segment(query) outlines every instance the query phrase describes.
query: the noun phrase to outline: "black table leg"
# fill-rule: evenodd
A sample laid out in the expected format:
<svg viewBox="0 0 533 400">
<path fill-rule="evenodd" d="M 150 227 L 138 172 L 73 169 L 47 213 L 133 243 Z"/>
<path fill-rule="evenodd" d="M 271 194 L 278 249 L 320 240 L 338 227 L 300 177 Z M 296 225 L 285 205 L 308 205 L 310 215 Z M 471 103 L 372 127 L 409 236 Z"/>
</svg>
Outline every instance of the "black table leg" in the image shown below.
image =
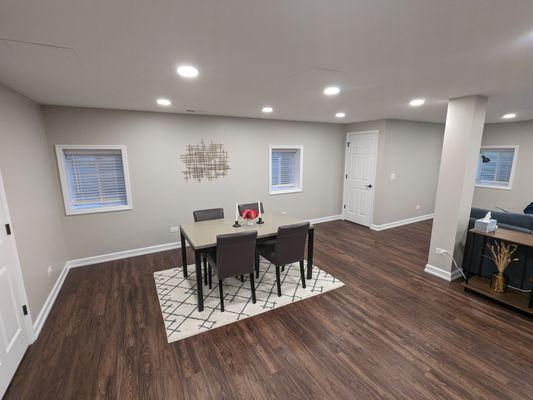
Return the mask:
<svg viewBox="0 0 533 400">
<path fill-rule="evenodd" d="M 484 257 L 485 252 L 487 243 L 487 236 L 484 236 L 481 250 L 481 254 L 478 266 L 477 275 L 477 276 L 481 276 Z"/>
<path fill-rule="evenodd" d="M 187 265 L 186 246 L 185 236 L 183 234 L 180 229 L 181 247 L 181 251 L 183 270 L 183 274 L 185 278 L 188 277 Z"/>
<path fill-rule="evenodd" d="M 196 277 L 197 285 L 198 308 L 199 313 L 200 311 L 201 313 L 204 309 L 203 300 L 203 288 L 202 273 L 201 254 L 198 250 L 194 252 L 195 256 Z"/>
<path fill-rule="evenodd" d="M 310 229 L 308 233 L 308 245 L 307 266 L 307 279 L 312 279 L 313 259 L 313 254 L 314 234 L 314 229 Z"/>
</svg>

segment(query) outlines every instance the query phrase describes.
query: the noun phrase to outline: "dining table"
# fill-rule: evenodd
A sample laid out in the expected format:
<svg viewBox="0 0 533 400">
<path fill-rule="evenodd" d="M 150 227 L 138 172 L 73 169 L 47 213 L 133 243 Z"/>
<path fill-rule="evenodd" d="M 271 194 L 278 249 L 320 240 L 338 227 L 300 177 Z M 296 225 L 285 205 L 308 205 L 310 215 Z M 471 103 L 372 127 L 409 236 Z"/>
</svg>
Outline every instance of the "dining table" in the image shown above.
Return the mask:
<svg viewBox="0 0 533 400">
<path fill-rule="evenodd" d="M 202 312 L 204 308 L 203 299 L 203 286 L 201 257 L 202 253 L 216 249 L 217 239 L 218 235 L 234 233 L 246 231 L 257 231 L 257 239 L 258 243 L 276 238 L 279 226 L 289 225 L 304 222 L 304 220 L 293 217 L 285 213 L 278 212 L 262 213 L 262 225 L 255 222 L 249 225 L 241 218 L 239 227 L 234 227 L 235 220 L 229 218 L 180 224 L 181 252 L 184 278 L 188 278 L 186 245 L 188 243 L 194 254 L 196 278 L 198 311 Z M 307 264 L 306 279 L 312 279 L 313 257 L 314 227 L 310 224 L 307 240 Z"/>
</svg>

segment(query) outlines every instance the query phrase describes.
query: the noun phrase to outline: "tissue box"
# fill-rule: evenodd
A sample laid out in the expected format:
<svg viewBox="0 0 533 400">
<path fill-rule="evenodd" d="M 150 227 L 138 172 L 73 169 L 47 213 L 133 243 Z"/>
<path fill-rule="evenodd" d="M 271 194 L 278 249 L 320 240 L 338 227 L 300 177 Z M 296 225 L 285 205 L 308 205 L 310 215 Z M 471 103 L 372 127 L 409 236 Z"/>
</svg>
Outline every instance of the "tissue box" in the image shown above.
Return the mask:
<svg viewBox="0 0 533 400">
<path fill-rule="evenodd" d="M 488 222 L 482 219 L 475 220 L 475 224 L 474 228 L 479 231 L 486 232 L 492 232 L 496 230 L 497 228 L 497 221 L 494 219 L 490 219 Z"/>
</svg>

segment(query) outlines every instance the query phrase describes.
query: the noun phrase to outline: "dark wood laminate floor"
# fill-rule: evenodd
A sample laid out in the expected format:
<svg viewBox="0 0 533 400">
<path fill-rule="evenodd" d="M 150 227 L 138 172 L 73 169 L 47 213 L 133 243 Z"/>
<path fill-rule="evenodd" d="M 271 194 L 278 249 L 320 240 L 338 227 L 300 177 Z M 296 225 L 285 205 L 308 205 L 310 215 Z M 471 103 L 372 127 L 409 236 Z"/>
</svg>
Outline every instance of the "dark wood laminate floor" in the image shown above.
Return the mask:
<svg viewBox="0 0 533 400">
<path fill-rule="evenodd" d="M 376 233 L 343 220 L 316 225 L 315 264 L 344 281 L 345 287 L 171 344 L 167 344 L 152 272 L 181 264 L 177 250 L 71 270 L 37 342 L 30 347 L 6 395 L 6 399 L 204 399 L 367 399 L 531 399 L 533 395 L 533 321 L 472 294 L 465 294 L 457 284 L 448 284 L 423 272 L 427 257 L 431 223 L 424 222 Z"/>
</svg>

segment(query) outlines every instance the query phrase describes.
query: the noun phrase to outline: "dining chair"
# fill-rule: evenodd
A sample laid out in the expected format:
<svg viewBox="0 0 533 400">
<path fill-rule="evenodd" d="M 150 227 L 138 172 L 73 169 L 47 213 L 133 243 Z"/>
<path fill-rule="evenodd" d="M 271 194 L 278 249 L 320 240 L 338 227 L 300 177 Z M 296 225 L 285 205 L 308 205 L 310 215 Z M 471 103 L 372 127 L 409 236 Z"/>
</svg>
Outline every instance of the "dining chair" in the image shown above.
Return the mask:
<svg viewBox="0 0 533 400">
<path fill-rule="evenodd" d="M 250 209 L 258 211 L 259 211 L 259 209 L 257 205 L 257 202 L 253 203 L 250 203 L 238 204 L 238 207 L 239 215 L 243 216 L 242 215 L 245 209 Z M 262 215 L 264 212 L 263 204 L 264 203 L 260 202 L 260 207 Z"/>
<path fill-rule="evenodd" d="M 254 277 L 256 254 L 256 247 L 257 231 L 246 231 L 236 233 L 217 235 L 217 242 L 216 253 L 208 253 L 207 258 L 209 269 L 209 283 L 211 288 L 211 283 L 213 268 L 218 278 L 219 283 L 220 303 L 221 311 L 224 312 L 223 280 L 230 277 L 240 275 L 249 274 L 250 280 L 252 299 L 252 303 L 256 304 L 256 298 Z"/>
<path fill-rule="evenodd" d="M 207 209 L 197 210 L 193 211 L 194 222 L 198 222 L 207 221 L 211 220 L 224 219 L 224 208 L 214 208 L 212 209 Z M 208 284 L 207 258 L 207 252 L 203 252 L 202 255 L 204 270 L 204 285 Z"/>
<path fill-rule="evenodd" d="M 281 296 L 280 268 L 299 261 L 302 287 L 306 288 L 304 265 L 305 244 L 310 224 L 308 221 L 303 223 L 281 226 L 279 227 L 275 243 L 261 244 L 258 245 L 258 253 L 273 264 L 276 269 L 276 280 L 278 297 Z"/>
</svg>

